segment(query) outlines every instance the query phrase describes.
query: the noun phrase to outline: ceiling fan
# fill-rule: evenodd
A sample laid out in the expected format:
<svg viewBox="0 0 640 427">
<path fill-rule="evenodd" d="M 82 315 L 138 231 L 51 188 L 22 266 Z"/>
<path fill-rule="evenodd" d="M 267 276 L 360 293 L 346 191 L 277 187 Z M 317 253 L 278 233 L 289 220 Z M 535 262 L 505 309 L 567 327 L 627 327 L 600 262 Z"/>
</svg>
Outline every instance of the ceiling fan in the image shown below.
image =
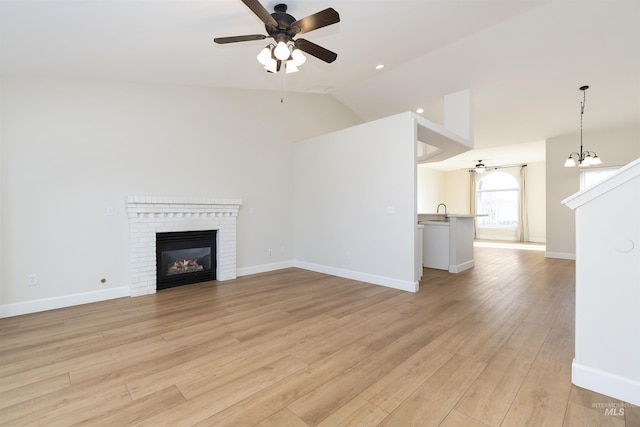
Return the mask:
<svg viewBox="0 0 640 427">
<path fill-rule="evenodd" d="M 274 13 L 270 13 L 256 0 L 241 0 L 264 24 L 268 35 L 258 34 L 214 38 L 214 43 L 225 44 L 239 42 L 261 40 L 271 37 L 275 40 L 276 46 L 269 45 L 261 52 L 262 58 L 258 55 L 258 60 L 271 72 L 279 71 L 283 61 L 287 62 L 287 69 L 291 65 L 301 65 L 304 61 L 298 52 L 297 59 L 295 53 L 298 49 L 328 63 L 332 63 L 337 58 L 337 54 L 305 39 L 294 39 L 297 35 L 340 22 L 339 14 L 331 7 L 298 20 L 286 12 L 287 4 L 277 4 L 274 8 Z"/>
<path fill-rule="evenodd" d="M 514 164 L 510 165 L 490 166 L 486 166 L 483 162 L 483 160 L 478 160 L 478 162 L 474 167 L 473 169 L 468 169 L 468 172 L 474 172 L 480 174 L 486 171 L 491 170 L 495 170 L 508 168 L 519 167 L 527 166 L 527 164 Z"/>
<path fill-rule="evenodd" d="M 485 172 L 486 168 L 485 164 L 481 162 L 483 161 L 481 160 L 480 159 L 476 165 L 475 164 L 474 171 L 477 173 L 481 173 Z"/>
</svg>

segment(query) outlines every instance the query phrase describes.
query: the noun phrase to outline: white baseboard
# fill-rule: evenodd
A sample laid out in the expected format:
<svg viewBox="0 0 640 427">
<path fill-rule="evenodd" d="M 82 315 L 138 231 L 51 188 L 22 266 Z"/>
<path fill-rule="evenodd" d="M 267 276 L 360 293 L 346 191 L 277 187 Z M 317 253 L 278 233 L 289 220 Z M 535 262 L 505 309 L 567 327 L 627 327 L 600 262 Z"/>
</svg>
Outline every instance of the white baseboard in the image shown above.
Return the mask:
<svg viewBox="0 0 640 427">
<path fill-rule="evenodd" d="M 640 382 L 625 378 L 593 368 L 579 364 L 574 359 L 572 366 L 572 383 L 580 387 L 602 394 L 636 405 L 640 405 Z"/>
<path fill-rule="evenodd" d="M 576 257 L 575 253 L 566 253 L 552 252 L 546 251 L 545 254 L 545 258 L 552 258 L 561 259 L 574 260 L 577 258 Z"/>
<path fill-rule="evenodd" d="M 529 238 L 528 242 L 535 243 L 539 243 L 546 244 L 546 238 L 542 237 L 529 237 Z"/>
<path fill-rule="evenodd" d="M 458 273 L 474 267 L 474 260 L 472 260 L 461 264 L 455 265 L 449 265 L 449 267 L 448 271 L 451 273 Z"/>
<path fill-rule="evenodd" d="M 290 260 L 276 263 L 265 264 L 249 267 L 241 268 L 237 269 L 237 277 L 273 271 L 283 269 L 294 267 L 294 261 Z"/>
<path fill-rule="evenodd" d="M 419 282 L 406 281 L 382 276 L 381 276 L 333 267 L 298 261 L 294 261 L 294 267 L 345 278 L 383 286 L 410 292 L 417 292 L 419 289 Z"/>
<path fill-rule="evenodd" d="M 0 305 L 0 318 L 16 316 L 26 314 L 45 311 L 106 300 L 130 296 L 130 291 L 129 287 L 120 287 L 75 294 L 34 300 L 8 304 Z"/>
</svg>

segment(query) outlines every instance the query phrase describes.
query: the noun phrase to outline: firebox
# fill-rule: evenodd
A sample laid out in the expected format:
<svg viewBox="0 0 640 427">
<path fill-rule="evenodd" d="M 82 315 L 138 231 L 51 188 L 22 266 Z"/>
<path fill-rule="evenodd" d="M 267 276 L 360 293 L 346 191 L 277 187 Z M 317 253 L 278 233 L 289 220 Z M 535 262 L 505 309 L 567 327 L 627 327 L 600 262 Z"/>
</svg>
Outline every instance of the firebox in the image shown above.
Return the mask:
<svg viewBox="0 0 640 427">
<path fill-rule="evenodd" d="M 156 277 L 157 281 L 156 290 L 160 290 L 172 287 L 208 281 L 216 279 L 216 236 L 217 230 L 207 230 L 203 231 L 192 231 L 156 233 L 156 256 L 157 272 Z"/>
</svg>

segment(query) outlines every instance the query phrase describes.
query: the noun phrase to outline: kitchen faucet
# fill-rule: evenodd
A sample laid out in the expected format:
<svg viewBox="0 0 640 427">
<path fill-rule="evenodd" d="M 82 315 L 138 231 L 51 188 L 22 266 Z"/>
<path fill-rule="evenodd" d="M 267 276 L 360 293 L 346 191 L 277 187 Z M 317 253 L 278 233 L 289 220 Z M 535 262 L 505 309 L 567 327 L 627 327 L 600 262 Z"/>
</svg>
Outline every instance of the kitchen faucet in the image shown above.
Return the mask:
<svg viewBox="0 0 640 427">
<path fill-rule="evenodd" d="M 444 212 L 445 216 L 447 213 L 447 209 L 446 204 L 442 203 L 441 203 L 437 206 L 437 210 L 436 212 L 438 215 L 440 206 L 443 206 L 444 208 Z"/>
</svg>

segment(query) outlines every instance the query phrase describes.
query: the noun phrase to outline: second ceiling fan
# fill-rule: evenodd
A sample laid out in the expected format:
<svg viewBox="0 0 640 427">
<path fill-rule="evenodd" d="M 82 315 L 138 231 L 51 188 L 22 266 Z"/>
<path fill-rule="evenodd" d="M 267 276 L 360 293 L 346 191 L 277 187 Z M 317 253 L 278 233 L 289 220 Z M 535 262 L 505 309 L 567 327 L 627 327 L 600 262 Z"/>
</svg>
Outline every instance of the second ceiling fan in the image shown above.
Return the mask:
<svg viewBox="0 0 640 427">
<path fill-rule="evenodd" d="M 261 40 L 271 37 L 276 42 L 275 46 L 265 48 L 262 59 L 258 58 L 269 70 L 266 62 L 271 60 L 276 61 L 276 69 L 279 70 L 283 61 L 297 62 L 294 54 L 296 48 L 330 64 L 337 59 L 337 54 L 305 39 L 294 39 L 297 35 L 340 22 L 339 14 L 331 7 L 298 20 L 286 12 L 287 4 L 277 4 L 274 8 L 274 12 L 270 13 L 256 0 L 241 0 L 264 24 L 268 35 L 258 34 L 214 38 L 214 43 L 225 44 L 239 42 Z M 291 43 L 293 50 L 288 47 Z"/>
</svg>

